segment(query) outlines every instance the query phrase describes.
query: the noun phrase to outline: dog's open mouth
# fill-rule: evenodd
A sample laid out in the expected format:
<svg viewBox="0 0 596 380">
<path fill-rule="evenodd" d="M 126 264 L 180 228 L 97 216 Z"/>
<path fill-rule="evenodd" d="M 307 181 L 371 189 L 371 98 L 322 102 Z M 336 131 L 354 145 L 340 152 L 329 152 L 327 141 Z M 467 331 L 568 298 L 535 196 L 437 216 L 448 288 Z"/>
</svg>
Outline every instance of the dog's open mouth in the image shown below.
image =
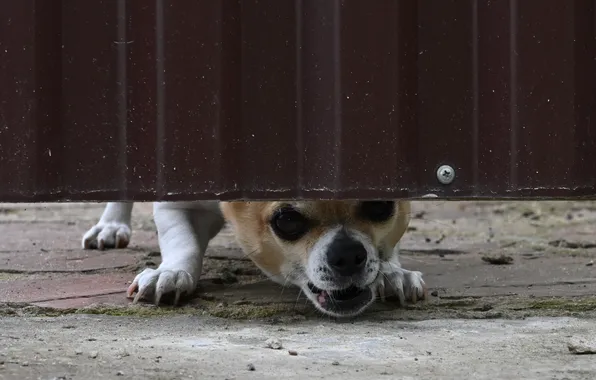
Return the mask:
<svg viewBox="0 0 596 380">
<path fill-rule="evenodd" d="M 330 291 L 322 290 L 309 283 L 308 287 L 315 296 L 318 304 L 322 309 L 334 315 L 348 316 L 360 313 L 366 306 L 370 304 L 373 299 L 373 292 L 370 287 L 360 288 L 353 285 L 347 288 L 340 290 L 336 290 Z"/>
</svg>

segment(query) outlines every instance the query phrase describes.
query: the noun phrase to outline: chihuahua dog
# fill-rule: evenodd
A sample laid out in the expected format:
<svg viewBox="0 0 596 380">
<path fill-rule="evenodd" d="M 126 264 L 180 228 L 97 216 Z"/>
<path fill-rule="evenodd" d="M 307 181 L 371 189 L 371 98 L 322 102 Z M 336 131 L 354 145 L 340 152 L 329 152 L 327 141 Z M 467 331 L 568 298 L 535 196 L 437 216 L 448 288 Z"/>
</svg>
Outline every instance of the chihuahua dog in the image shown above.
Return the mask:
<svg viewBox="0 0 596 380">
<path fill-rule="evenodd" d="M 283 285 L 290 284 L 297 285 L 319 311 L 331 316 L 338 317 L 355 316 L 363 312 L 379 297 L 384 298 L 388 291 L 395 295 L 402 306 L 406 301 L 415 302 L 426 298 L 426 287 L 420 272 L 403 269 L 399 261 L 398 243 L 409 225 L 410 206 L 408 201 L 343 201 L 231 202 L 206 201 L 190 202 L 154 202 L 154 213 L 162 259 L 161 265 L 156 269 L 147 268 L 135 277 L 127 292 L 129 297 L 134 296 L 134 301 L 151 300 L 158 305 L 165 294 L 172 294 L 176 305 L 181 295 L 194 293 L 202 270 L 202 261 L 209 242 L 222 228 L 227 220 L 232 226 L 237 240 L 246 255 L 272 280 Z M 84 235 L 83 248 L 122 248 L 127 246 L 131 237 L 130 223 L 133 203 L 114 202 L 107 205 L 99 222 Z"/>
</svg>

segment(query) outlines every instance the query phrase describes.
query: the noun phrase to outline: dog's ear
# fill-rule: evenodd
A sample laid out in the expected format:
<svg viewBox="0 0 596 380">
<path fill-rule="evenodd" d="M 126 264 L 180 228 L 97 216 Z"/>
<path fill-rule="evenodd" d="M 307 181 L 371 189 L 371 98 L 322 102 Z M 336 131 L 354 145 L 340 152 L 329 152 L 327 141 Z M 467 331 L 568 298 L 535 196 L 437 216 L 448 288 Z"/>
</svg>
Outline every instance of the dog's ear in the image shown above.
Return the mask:
<svg viewBox="0 0 596 380">
<path fill-rule="evenodd" d="M 396 201 L 397 219 L 391 233 L 389 233 L 385 240 L 388 246 L 395 246 L 401 239 L 407 230 L 410 220 L 411 209 L 410 208 L 410 201 Z"/>
</svg>

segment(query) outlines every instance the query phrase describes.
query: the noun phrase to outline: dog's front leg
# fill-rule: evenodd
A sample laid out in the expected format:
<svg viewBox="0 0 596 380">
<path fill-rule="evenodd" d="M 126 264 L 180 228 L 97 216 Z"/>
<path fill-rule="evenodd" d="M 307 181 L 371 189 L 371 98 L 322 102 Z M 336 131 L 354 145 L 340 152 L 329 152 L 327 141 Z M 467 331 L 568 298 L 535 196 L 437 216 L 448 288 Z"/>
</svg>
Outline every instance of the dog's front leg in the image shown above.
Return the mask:
<svg viewBox="0 0 596 380">
<path fill-rule="evenodd" d="M 154 203 L 154 217 L 157 228 L 162 259 L 162 262 L 157 269 L 148 268 L 136 276 L 129 288 L 127 293 L 130 298 L 136 290 L 137 293 L 133 302 L 143 299 L 152 300 L 158 306 L 162 297 L 167 294 L 174 294 L 174 306 L 178 303 L 181 294 L 192 294 L 196 289 L 202 270 L 203 259 L 209 240 L 218 233 L 224 223 L 218 208 L 200 207 L 192 207 L 194 204 L 180 202 Z"/>
<path fill-rule="evenodd" d="M 397 296 L 401 307 L 407 302 L 415 303 L 419 300 L 423 300 L 427 299 L 427 289 L 421 272 L 407 270 L 402 267 L 399 261 L 399 247 L 395 246 L 392 258 L 386 262 L 382 263 L 380 270 L 383 276 L 383 280 L 379 286 L 379 294 L 382 300 L 387 296 Z"/>
<path fill-rule="evenodd" d="M 132 202 L 109 202 L 106 206 L 98 223 L 85 233 L 82 240 L 82 247 L 85 249 L 98 249 L 102 250 L 106 248 L 123 248 L 127 247 L 130 241 L 132 233 L 131 226 L 131 219 L 133 204 Z"/>
</svg>

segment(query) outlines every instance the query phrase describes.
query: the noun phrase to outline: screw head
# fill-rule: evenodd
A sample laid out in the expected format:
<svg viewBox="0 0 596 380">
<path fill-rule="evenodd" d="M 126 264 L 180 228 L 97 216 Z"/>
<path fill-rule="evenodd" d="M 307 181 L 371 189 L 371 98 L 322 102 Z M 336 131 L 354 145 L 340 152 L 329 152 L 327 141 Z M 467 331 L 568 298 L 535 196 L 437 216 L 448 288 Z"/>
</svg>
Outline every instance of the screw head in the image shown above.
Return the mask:
<svg viewBox="0 0 596 380">
<path fill-rule="evenodd" d="M 439 182 L 446 185 L 452 183 L 455 178 L 455 170 L 449 165 L 441 165 L 437 170 L 436 174 Z"/>
</svg>

